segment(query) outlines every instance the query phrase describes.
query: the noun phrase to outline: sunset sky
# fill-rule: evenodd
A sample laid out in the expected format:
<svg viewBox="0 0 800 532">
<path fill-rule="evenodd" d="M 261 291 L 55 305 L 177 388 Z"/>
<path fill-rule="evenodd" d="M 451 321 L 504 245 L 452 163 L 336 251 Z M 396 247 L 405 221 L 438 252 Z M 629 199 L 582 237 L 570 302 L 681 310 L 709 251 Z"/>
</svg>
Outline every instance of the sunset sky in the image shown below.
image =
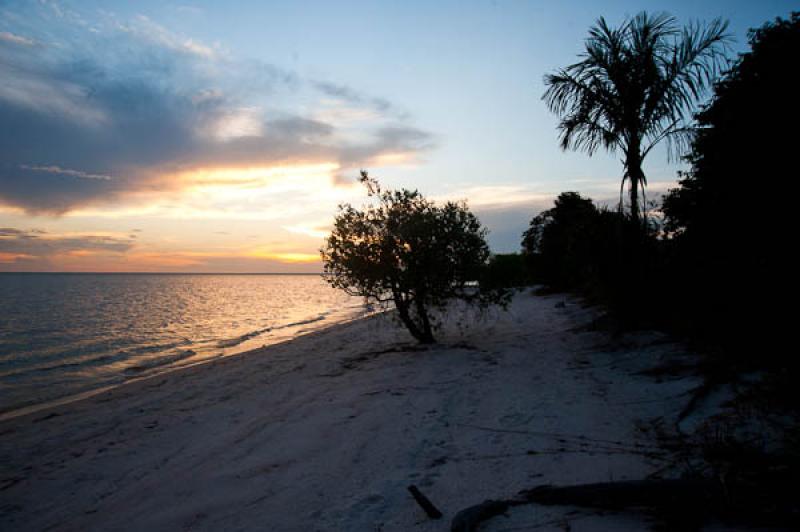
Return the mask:
<svg viewBox="0 0 800 532">
<path fill-rule="evenodd" d="M 746 49 L 746 30 L 777 16 L 788 16 L 796 2 L 774 0 L 655 2 L 612 1 L 298 2 L 73 2 L 0 0 L 0 271 L 320 272 L 318 250 L 340 202 L 363 203 L 364 194 L 354 179 L 362 167 L 389 186 L 415 188 L 435 199 L 465 199 L 491 231 L 489 244 L 498 252 L 515 251 L 527 222 L 562 190 L 577 190 L 601 201 L 616 196 L 621 168 L 618 155 L 566 153 L 558 149 L 556 122 L 541 100 L 544 74 L 575 61 L 590 25 L 601 15 L 616 24 L 626 15 L 667 8 L 683 23 L 722 17 L 730 20 L 734 52 Z M 651 154 L 646 165 L 652 195 L 671 186 L 681 165 L 669 162 L 665 150 Z"/>
</svg>

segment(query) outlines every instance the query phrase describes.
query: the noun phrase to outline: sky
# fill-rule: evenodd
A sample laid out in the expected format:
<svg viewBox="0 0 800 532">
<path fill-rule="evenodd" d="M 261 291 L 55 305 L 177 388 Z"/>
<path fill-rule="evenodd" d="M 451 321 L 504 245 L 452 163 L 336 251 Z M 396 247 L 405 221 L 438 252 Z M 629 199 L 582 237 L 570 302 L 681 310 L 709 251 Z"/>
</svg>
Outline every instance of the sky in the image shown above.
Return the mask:
<svg viewBox="0 0 800 532">
<path fill-rule="evenodd" d="M 602 202 L 617 197 L 621 173 L 620 154 L 565 152 L 558 147 L 557 121 L 541 99 L 544 75 L 577 61 L 589 27 L 602 15 L 613 24 L 639 12 L 668 10 L 682 24 L 721 17 L 730 21 L 731 56 L 746 49 L 746 30 L 798 8 L 793 2 L 776 0 L 641 2 L 628 1 L 282 2 L 252 1 L 225 2 L 0 0 L 0 271 L 320 272 L 319 249 L 341 203 L 364 204 L 366 195 L 355 179 L 364 168 L 388 187 L 417 189 L 437 201 L 464 199 L 490 231 L 489 244 L 494 252 L 514 252 L 532 216 L 549 206 L 557 193 L 573 189 Z M 672 187 L 683 165 L 661 149 L 652 151 L 644 165 L 651 196 Z"/>
</svg>

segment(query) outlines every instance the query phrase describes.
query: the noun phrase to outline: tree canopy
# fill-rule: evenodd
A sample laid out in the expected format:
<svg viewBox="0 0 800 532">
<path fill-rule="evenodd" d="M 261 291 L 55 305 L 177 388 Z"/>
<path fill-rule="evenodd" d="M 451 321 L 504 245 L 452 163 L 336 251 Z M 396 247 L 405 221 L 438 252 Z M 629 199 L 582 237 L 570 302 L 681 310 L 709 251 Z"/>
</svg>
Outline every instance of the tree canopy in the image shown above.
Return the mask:
<svg viewBox="0 0 800 532">
<path fill-rule="evenodd" d="M 592 229 L 597 220 L 598 211 L 591 199 L 582 197 L 576 192 L 564 192 L 557 197 L 552 208 L 544 211 L 532 219 L 529 227 L 523 235 L 522 244 L 523 253 L 528 257 L 530 266 L 539 280 L 559 289 L 572 289 L 581 288 L 584 281 L 583 271 L 590 262 L 590 251 Z"/>
<path fill-rule="evenodd" d="M 747 225 L 754 229 L 759 222 L 773 221 L 778 213 L 773 202 L 752 200 L 752 189 L 796 173 L 796 155 L 797 135 L 793 132 L 800 120 L 797 91 L 800 78 L 798 59 L 800 55 L 800 13 L 793 13 L 789 19 L 779 19 L 749 33 L 751 51 L 741 55 L 725 77 L 715 86 L 713 101 L 697 115 L 699 128 L 688 158 L 693 168 L 683 176 L 679 187 L 666 196 L 664 207 L 669 229 L 677 232 L 716 233 L 717 238 L 724 237 L 728 209 L 733 205 L 747 205 L 747 212 L 767 211 Z"/>
<path fill-rule="evenodd" d="M 459 299 L 480 306 L 508 301 L 503 289 L 482 287 L 479 282 L 491 255 L 485 239 L 487 231 L 464 203 L 448 202 L 440 206 L 426 199 L 416 190 L 383 190 L 375 179 L 362 171 L 361 180 L 374 202 L 361 209 L 348 205 L 341 205 L 332 231 L 321 251 L 327 279 L 331 285 L 355 296 L 361 296 L 374 303 L 393 303 L 400 319 L 414 337 L 422 343 L 434 342 L 434 332 L 438 322 L 431 310 L 443 310 L 452 299 Z"/>
<path fill-rule="evenodd" d="M 791 328 L 779 325 L 787 317 L 780 297 L 792 282 L 795 274 L 787 269 L 792 262 L 789 254 L 796 237 L 796 223 L 791 201 L 797 169 L 797 135 L 794 131 L 800 121 L 797 90 L 800 79 L 800 13 L 793 13 L 789 19 L 779 19 L 750 32 L 750 51 L 741 55 L 722 81 L 716 85 L 712 102 L 697 115 L 699 129 L 688 158 L 692 168 L 665 198 L 663 208 L 674 251 L 675 292 L 691 303 L 683 311 L 704 336 L 725 341 L 730 351 L 737 351 L 748 357 L 753 350 L 770 354 L 776 364 L 786 364 L 791 357 L 781 356 L 783 348 L 778 346 Z"/>
</svg>

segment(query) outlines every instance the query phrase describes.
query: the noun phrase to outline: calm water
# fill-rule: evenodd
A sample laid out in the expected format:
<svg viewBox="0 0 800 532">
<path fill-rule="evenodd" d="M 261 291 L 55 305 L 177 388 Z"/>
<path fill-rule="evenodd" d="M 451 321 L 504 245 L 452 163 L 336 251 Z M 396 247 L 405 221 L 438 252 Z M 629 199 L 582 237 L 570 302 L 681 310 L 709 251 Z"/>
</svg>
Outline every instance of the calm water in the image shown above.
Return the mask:
<svg viewBox="0 0 800 532">
<path fill-rule="evenodd" d="M 319 276 L 258 275 L 28 274 L 0 274 L 0 413 L 26 406 L 55 400 L 131 379 L 272 343 L 363 314 L 361 302 L 329 287 Z"/>
</svg>

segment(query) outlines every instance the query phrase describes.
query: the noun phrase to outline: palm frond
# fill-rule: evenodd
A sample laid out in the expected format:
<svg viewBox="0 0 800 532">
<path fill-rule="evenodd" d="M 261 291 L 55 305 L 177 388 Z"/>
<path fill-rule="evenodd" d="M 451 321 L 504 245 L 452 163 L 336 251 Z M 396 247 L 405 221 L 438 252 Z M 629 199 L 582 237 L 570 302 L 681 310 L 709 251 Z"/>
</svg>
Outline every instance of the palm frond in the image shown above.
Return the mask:
<svg viewBox="0 0 800 532">
<path fill-rule="evenodd" d="M 728 39 L 727 23 L 717 19 L 708 24 L 691 23 L 683 28 L 678 26 L 675 18 L 666 13 L 649 14 L 642 12 L 617 27 L 610 26 L 602 17 L 590 29 L 580 61 L 545 77 L 546 90 L 543 97 L 550 111 L 560 116 L 559 138 L 562 149 L 584 150 L 592 155 L 600 146 L 610 151 L 619 149 L 640 163 L 656 144 L 666 140 L 672 153 L 686 147 L 693 131 L 689 124 L 697 102 L 702 98 L 723 66 Z"/>
</svg>

